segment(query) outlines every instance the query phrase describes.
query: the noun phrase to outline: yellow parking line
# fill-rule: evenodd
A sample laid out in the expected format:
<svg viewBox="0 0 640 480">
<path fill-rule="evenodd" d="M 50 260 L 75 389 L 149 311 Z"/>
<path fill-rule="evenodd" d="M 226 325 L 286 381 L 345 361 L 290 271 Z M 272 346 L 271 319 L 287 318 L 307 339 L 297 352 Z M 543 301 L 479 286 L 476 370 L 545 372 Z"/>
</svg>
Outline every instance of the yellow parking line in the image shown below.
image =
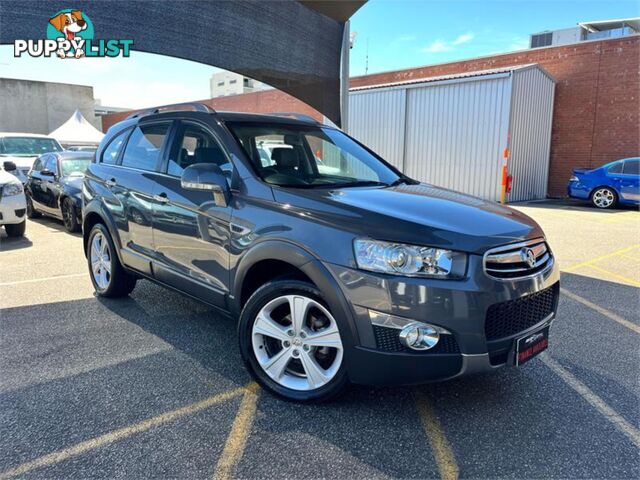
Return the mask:
<svg viewBox="0 0 640 480">
<path fill-rule="evenodd" d="M 543 363 L 547 366 L 586 401 L 606 418 L 619 431 L 629 438 L 629 439 L 636 447 L 640 448 L 640 431 L 626 420 L 614 410 L 603 400 L 573 375 L 554 360 L 547 354 L 541 357 Z"/>
<path fill-rule="evenodd" d="M 232 478 L 233 471 L 243 455 L 257 408 L 257 403 L 259 391 L 258 385 L 254 383 L 247 387 L 242 401 L 221 455 L 216 468 L 213 478 L 216 480 L 226 480 Z"/>
<path fill-rule="evenodd" d="M 595 265 L 588 265 L 587 268 L 595 269 L 600 272 L 628 283 L 636 287 L 640 287 L 640 282 L 635 280 L 619 274 L 600 267 Z"/>
<path fill-rule="evenodd" d="M 439 421 L 428 399 L 423 393 L 416 392 L 416 403 L 418 412 L 425 431 L 428 437 L 440 474 L 442 480 L 454 480 L 458 478 L 459 474 L 459 469 L 453 452 L 449 442 L 446 437 Z"/>
<path fill-rule="evenodd" d="M 582 262 L 560 270 L 566 272 L 571 272 L 582 267 L 589 266 L 600 261 L 613 257 L 618 256 L 636 249 L 640 248 L 640 244 L 636 244 L 629 247 L 624 248 L 615 251 L 608 254 L 597 257 L 587 261 Z"/>
<path fill-rule="evenodd" d="M 580 296 L 561 288 L 561 293 L 575 301 L 580 303 L 596 311 L 606 317 L 618 323 L 635 332 L 640 334 L 640 326 L 633 323 L 606 309 Z"/>
<path fill-rule="evenodd" d="M 139 423 L 109 432 L 105 434 L 64 449 L 45 455 L 36 459 L 0 473 L 0 480 L 23 475 L 31 470 L 56 464 L 104 445 L 113 443 L 163 424 L 208 408 L 212 406 L 240 395 L 244 393 L 245 388 L 241 387 L 209 397 L 203 400 L 162 414 L 145 420 Z"/>
</svg>

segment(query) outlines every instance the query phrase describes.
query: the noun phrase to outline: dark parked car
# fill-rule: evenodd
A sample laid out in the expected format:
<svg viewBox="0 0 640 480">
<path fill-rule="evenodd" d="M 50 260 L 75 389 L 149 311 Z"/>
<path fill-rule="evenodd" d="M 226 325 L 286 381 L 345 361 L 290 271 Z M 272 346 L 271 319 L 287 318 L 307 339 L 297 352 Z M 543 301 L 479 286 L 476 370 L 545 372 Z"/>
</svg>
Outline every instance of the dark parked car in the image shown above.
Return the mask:
<svg viewBox="0 0 640 480">
<path fill-rule="evenodd" d="M 624 205 L 640 205 L 640 158 L 628 158 L 612 162 L 595 169 L 575 169 L 568 185 L 568 197 L 589 200 L 595 207 L 605 209 L 612 208 L 619 204 Z"/>
<path fill-rule="evenodd" d="M 203 301 L 237 319 L 240 352 L 249 371 L 263 387 L 286 398 L 301 401 L 325 400 L 337 394 L 350 382 L 374 385 L 401 385 L 440 380 L 526 362 L 547 347 L 549 328 L 556 313 L 559 291 L 559 271 L 541 228 L 523 213 L 496 204 L 412 180 L 343 132 L 308 119 L 213 111 L 199 104 L 194 111 L 164 108 L 137 114 L 109 129 L 84 179 L 84 244 L 92 281 L 99 296 L 116 297 L 130 294 L 139 278 L 146 278 Z M 269 141 L 271 162 L 265 162 L 258 148 Z"/>
<path fill-rule="evenodd" d="M 62 220 L 66 229 L 70 232 L 79 231 L 81 224 L 82 198 L 81 191 L 84 172 L 91 162 L 94 154 L 82 152 L 66 152 L 47 153 L 38 158 L 29 172 L 25 188 L 27 207 L 27 214 L 29 218 L 36 218 L 42 214 Z"/>
</svg>

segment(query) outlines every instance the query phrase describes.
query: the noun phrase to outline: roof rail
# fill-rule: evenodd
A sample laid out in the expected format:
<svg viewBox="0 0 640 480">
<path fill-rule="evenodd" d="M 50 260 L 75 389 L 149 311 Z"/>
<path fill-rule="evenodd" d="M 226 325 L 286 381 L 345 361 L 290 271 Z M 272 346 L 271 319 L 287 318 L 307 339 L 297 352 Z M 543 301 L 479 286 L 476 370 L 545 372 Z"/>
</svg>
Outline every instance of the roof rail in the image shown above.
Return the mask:
<svg viewBox="0 0 640 480">
<path fill-rule="evenodd" d="M 294 118 L 300 120 L 311 122 L 315 124 L 323 124 L 311 116 L 305 114 L 293 112 L 274 112 L 269 114 L 271 115 L 285 117 Z"/>
<path fill-rule="evenodd" d="M 164 111 L 186 111 L 190 110 L 199 112 L 210 113 L 217 113 L 214 109 L 203 103 L 199 102 L 187 102 L 185 103 L 171 104 L 162 106 L 154 107 L 136 112 L 128 116 L 126 119 L 138 118 L 149 115 L 160 113 Z"/>
</svg>

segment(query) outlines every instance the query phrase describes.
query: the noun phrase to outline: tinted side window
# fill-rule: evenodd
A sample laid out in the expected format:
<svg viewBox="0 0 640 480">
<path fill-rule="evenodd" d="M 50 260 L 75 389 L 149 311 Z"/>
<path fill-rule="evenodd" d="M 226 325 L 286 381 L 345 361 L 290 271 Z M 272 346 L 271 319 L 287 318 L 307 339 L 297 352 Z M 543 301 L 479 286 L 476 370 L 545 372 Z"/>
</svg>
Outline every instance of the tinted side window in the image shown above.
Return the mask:
<svg viewBox="0 0 640 480">
<path fill-rule="evenodd" d="M 44 168 L 47 170 L 56 174 L 58 173 L 57 164 L 57 160 L 55 156 L 49 155 L 44 162 Z"/>
<path fill-rule="evenodd" d="M 38 172 L 42 169 L 43 164 L 44 160 L 47 157 L 43 156 L 40 156 L 35 162 L 32 168 L 33 171 Z"/>
<path fill-rule="evenodd" d="M 622 173 L 623 166 L 622 162 L 615 164 L 608 168 L 607 172 L 611 174 L 617 174 Z"/>
<path fill-rule="evenodd" d="M 640 175 L 640 160 L 628 160 L 624 162 L 623 172 L 624 174 L 633 175 Z"/>
<path fill-rule="evenodd" d="M 199 125 L 193 124 L 183 124 L 169 159 L 167 173 L 174 176 L 180 176 L 185 168 L 196 163 L 213 163 L 218 165 L 225 172 L 230 172 L 233 170 L 232 165 L 225 154 L 217 141 L 209 131 Z"/>
<path fill-rule="evenodd" d="M 161 150 L 170 124 L 156 124 L 154 125 L 144 125 L 135 128 L 128 141 L 125 149 L 122 164 L 124 166 L 143 170 L 152 171 L 158 170 Z"/>
<path fill-rule="evenodd" d="M 129 133 L 129 130 L 125 130 L 114 137 L 109 144 L 105 149 L 102 154 L 101 162 L 106 164 L 110 164 L 112 165 L 116 163 L 121 149 L 128 133 Z"/>
</svg>

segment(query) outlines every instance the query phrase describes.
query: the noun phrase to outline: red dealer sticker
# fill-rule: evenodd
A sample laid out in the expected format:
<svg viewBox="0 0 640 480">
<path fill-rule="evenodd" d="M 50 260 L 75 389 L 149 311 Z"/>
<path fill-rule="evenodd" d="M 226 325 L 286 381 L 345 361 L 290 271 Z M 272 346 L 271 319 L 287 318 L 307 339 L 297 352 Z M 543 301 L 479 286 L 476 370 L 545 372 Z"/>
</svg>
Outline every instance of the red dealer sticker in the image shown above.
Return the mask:
<svg viewBox="0 0 640 480">
<path fill-rule="evenodd" d="M 515 361 L 516 365 L 521 365 L 525 363 L 548 348 L 549 341 L 548 343 L 549 326 L 547 326 L 542 329 L 528 335 L 517 340 L 516 345 L 516 350 Z"/>
</svg>

